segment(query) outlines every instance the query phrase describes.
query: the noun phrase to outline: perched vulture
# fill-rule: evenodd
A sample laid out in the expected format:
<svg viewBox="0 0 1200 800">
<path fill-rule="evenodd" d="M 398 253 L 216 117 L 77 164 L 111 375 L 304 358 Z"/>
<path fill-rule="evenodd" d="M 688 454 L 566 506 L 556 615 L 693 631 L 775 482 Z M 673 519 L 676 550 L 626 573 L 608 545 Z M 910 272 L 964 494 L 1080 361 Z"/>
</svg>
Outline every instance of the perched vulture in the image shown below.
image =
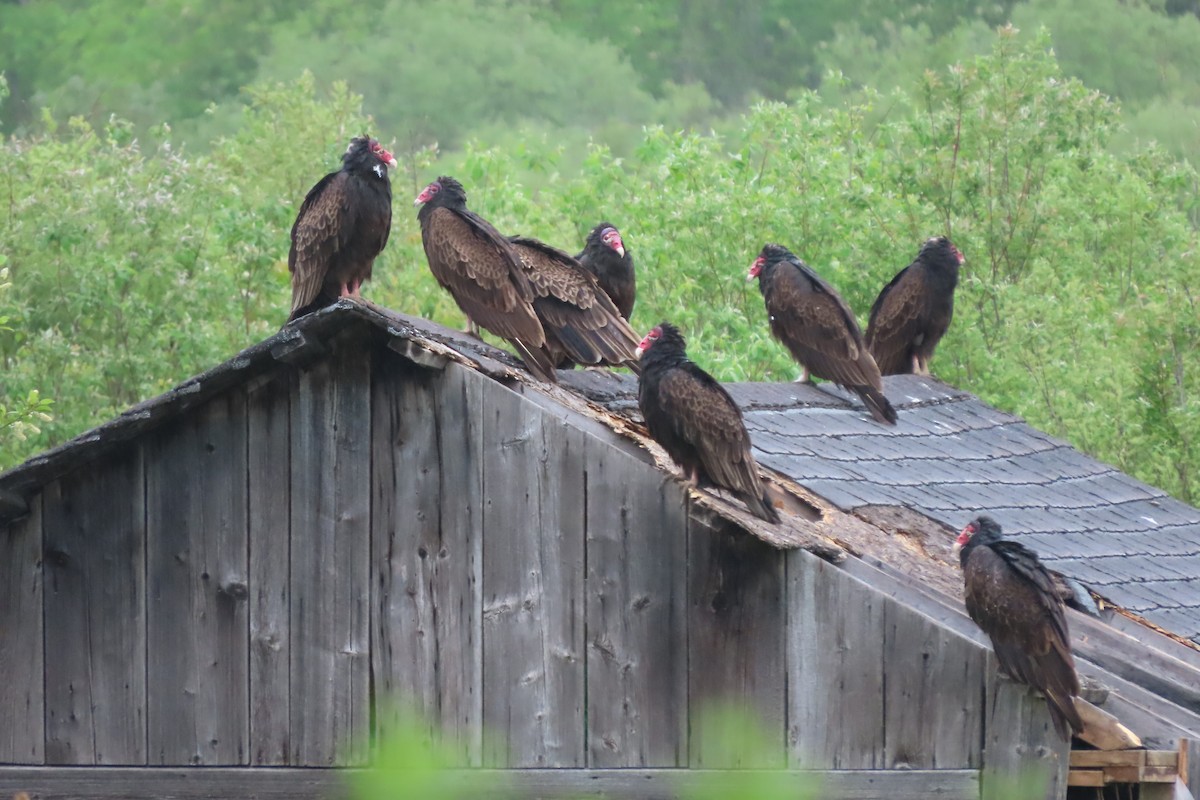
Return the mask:
<svg viewBox="0 0 1200 800">
<path fill-rule="evenodd" d="M 882 290 L 871 308 L 866 338 L 867 344 L 883 375 L 911 373 L 929 375 L 928 363 L 936 346 L 949 327 L 953 313 L 954 292 L 958 279 L 958 270 L 964 259 L 960 251 L 946 237 L 934 237 L 926 241 L 913 262 L 899 273 Z"/>
<path fill-rule="evenodd" d="M 674 325 L 664 322 L 644 336 L 638 348 L 642 370 L 639 381 L 639 406 L 651 437 L 660 444 L 694 486 L 714 485 L 731 491 L 741 498 L 753 514 L 769 522 L 778 523 L 780 518 L 765 493 L 751 449 L 751 442 L 740 411 L 726 390 L 713 378 L 687 357 L 684 337 Z"/>
<path fill-rule="evenodd" d="M 639 339 L 592 274 L 588 272 L 569 254 L 533 238 L 513 236 L 509 238 L 518 255 L 528 280 L 534 291 L 533 308 L 545 331 L 547 358 L 559 368 L 568 368 L 575 363 L 586 365 L 626 365 L 637 369 L 636 349 Z"/>
<path fill-rule="evenodd" d="M 957 538 L 955 546 L 964 573 L 965 603 L 969 615 L 990 638 L 1002 671 L 1014 679 L 1037 689 L 1045 695 L 1056 731 L 1065 739 L 1084 727 L 1073 701 L 1081 690 L 1075 670 L 1063 605 L 1049 574 L 1034 552 L 1018 543 L 1002 538 L 1000 526 L 989 516 L 981 516 L 968 524 Z"/>
<path fill-rule="evenodd" d="M 374 139 L 363 136 L 352 139 L 342 158 L 342 169 L 324 176 L 307 194 L 292 228 L 288 263 L 292 278 L 292 301 L 289 322 L 334 302 L 341 296 L 359 296 L 360 285 L 371 278 L 373 262 L 386 245 L 390 230 L 392 202 L 388 168 L 396 168 L 397 161 Z"/>
<path fill-rule="evenodd" d="M 530 371 L 541 380 L 555 382 L 554 364 L 546 350 L 546 336 L 532 304 L 538 293 L 531 284 L 515 247 L 489 223 L 466 207 L 466 192 L 455 178 L 443 176 L 425 187 L 413 203 L 421 207 L 418 213 L 424 248 L 431 271 L 440 285 L 448 291 L 468 318 L 492 333 L 509 341 L 519 352 Z"/>
<path fill-rule="evenodd" d="M 597 278 L 600 285 L 618 309 L 622 317 L 628 321 L 631 317 L 636 298 L 636 279 L 632 256 L 625 247 L 621 235 L 616 227 L 607 222 L 602 222 L 589 233 L 583 250 L 575 258 Z"/>
<path fill-rule="evenodd" d="M 785 248 L 775 244 L 767 244 L 752 265 L 747 278 L 757 278 L 765 303 L 773 336 L 783 344 L 803 369 L 801 381 L 810 382 L 810 375 L 835 382 L 857 393 L 876 420 L 882 423 L 896 424 L 897 414 L 883 393 L 880 372 L 866 347 L 856 319 L 843 299 L 807 265 Z"/>
</svg>

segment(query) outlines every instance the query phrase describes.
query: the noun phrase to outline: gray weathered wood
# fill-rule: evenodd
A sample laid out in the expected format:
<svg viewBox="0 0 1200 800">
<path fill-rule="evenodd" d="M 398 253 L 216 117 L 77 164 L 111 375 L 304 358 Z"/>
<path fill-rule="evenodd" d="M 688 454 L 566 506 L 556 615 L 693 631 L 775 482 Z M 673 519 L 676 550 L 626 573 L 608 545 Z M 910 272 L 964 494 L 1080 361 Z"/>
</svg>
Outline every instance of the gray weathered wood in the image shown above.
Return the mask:
<svg viewBox="0 0 1200 800">
<path fill-rule="evenodd" d="M 825 769 L 868 769 L 884 767 L 884 661 L 885 599 L 838 567 L 800 550 L 788 553 L 788 692 L 790 765 L 797 767 Z"/>
<path fill-rule="evenodd" d="M 290 462 L 289 405 L 290 383 L 285 372 L 272 381 L 247 389 L 247 454 L 249 605 L 249 655 L 250 764 L 285 765 L 289 763 L 290 719 L 289 668 L 291 641 L 289 618 L 290 595 L 289 574 L 290 548 Z"/>
<path fill-rule="evenodd" d="M 147 661 L 149 763 L 165 765 L 237 765 L 247 763 L 249 745 L 247 557 L 245 399 L 243 392 L 233 391 L 216 397 L 151 437 L 146 446 L 147 634 L 151 647 Z"/>
<path fill-rule="evenodd" d="M 476 800 L 580 800 L 584 798 L 607 798 L 611 800 L 673 800 L 681 796 L 706 796 L 744 797 L 748 787 L 768 780 L 770 786 L 794 787 L 795 797 L 817 785 L 822 800 L 925 800 L 932 797 L 947 800 L 973 800 L 979 796 L 979 774 L 973 770 L 812 772 L 743 770 L 626 769 L 616 770 L 550 769 L 502 770 L 454 770 L 440 776 L 445 796 L 468 796 Z M 169 798 L 176 800 L 294 800 L 339 800 L 349 798 L 348 783 L 362 775 L 359 770 L 210 768 L 171 769 L 0 767 L 0 797 L 23 792 L 40 800 L 131 800 Z M 408 796 L 403 790 L 393 796 Z"/>
<path fill-rule="evenodd" d="M 689 765 L 695 767 L 778 767 L 786 764 L 787 674 L 785 652 L 784 554 L 724 520 L 707 522 L 693 513 L 689 520 L 688 547 L 688 608 L 689 718 L 690 722 Z M 714 709 L 731 709 L 740 717 L 739 723 L 751 727 L 744 737 L 733 737 L 713 715 Z"/>
<path fill-rule="evenodd" d="M 103 461 L 48 484 L 43 497 L 45 624 L 46 659 L 46 762 L 50 764 L 145 764 L 147 756 L 146 697 L 145 517 L 142 449 L 133 447 L 117 458 Z"/>
<path fill-rule="evenodd" d="M 590 767 L 670 767 L 687 765 L 687 532 L 686 495 L 671 477 L 594 437 L 587 440 L 587 635 L 588 761 Z"/>
<path fill-rule="evenodd" d="M 415 367 L 401 358 L 381 358 L 373 372 L 372 521 L 375 617 L 371 636 L 377 707 L 377 735 L 386 736 L 401 721 L 400 714 L 418 713 L 429 730 L 455 751 L 457 761 L 467 766 L 481 763 L 481 619 L 482 483 L 481 376 L 456 366 L 441 373 Z"/>
<path fill-rule="evenodd" d="M 884 639 L 885 669 L 884 766 L 899 768 L 979 768 L 982 760 L 983 704 L 987 651 L 975 642 L 959 637 L 927 617 L 891 599 L 884 600 L 885 635 Z"/>
<path fill-rule="evenodd" d="M 518 395 L 493 384 L 483 397 L 484 498 L 483 631 L 484 725 L 490 737 L 485 743 L 485 763 L 492 765 L 561 767 L 582 766 L 585 762 L 584 721 L 584 435 Z"/>
<path fill-rule="evenodd" d="M 27 516 L 5 528 L 0 528 L 0 677 L 0 751 L 0 763 L 39 764 L 44 763 L 44 703 L 43 676 L 45 652 L 43 635 L 42 524 L 42 502 L 40 494 L 31 498 Z"/>
<path fill-rule="evenodd" d="M 370 365 L 365 345 L 343 340 L 337 358 L 325 360 L 297 377 L 291 402 L 291 519 L 290 692 L 290 763 L 305 766 L 356 763 L 365 758 L 369 731 L 370 443 Z"/>
<path fill-rule="evenodd" d="M 981 800 L 1007 800 L 1014 797 L 1057 799 L 1065 797 L 1069 759 L 1069 742 L 1060 739 L 1054 728 L 1044 699 L 1027 687 L 999 674 L 995 656 L 989 652 L 986 698 Z M 1020 787 L 1020 792 L 1014 795 L 1014 787 Z"/>
</svg>

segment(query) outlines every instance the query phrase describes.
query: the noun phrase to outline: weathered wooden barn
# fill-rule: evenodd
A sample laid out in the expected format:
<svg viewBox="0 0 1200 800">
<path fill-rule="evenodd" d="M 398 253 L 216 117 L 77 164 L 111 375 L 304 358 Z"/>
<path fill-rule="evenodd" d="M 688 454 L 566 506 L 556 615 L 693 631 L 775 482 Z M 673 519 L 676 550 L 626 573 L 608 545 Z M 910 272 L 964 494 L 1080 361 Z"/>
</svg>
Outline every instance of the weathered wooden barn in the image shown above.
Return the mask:
<svg viewBox="0 0 1200 800">
<path fill-rule="evenodd" d="M 727 767 L 817 770 L 829 797 L 994 797 L 1005 772 L 1039 769 L 1050 776 L 1049 798 L 1067 792 L 1068 747 L 1055 739 L 1042 699 L 998 676 L 987 642 L 963 613 L 951 533 L 984 508 L 1040 551 L 1099 616 L 1070 612 L 1080 671 L 1093 686 L 1087 696 L 1130 728 L 1156 756 L 1142 756 L 1136 774 L 1085 770 L 1105 761 L 1080 749 L 1071 782 L 1200 779 L 1200 513 L 941 383 L 913 377 L 890 378 L 886 390 L 902 417 L 895 430 L 880 427 L 837 391 L 787 384 L 733 384 L 763 465 L 787 501 L 783 526 L 768 526 L 721 497 L 686 489 L 639 426 L 630 377 L 576 370 L 555 387 L 534 383 L 501 352 L 442 327 L 364 304 L 344 303 L 324 310 L 92 432 L 0 475 L 0 797 L 330 797 L 343 795 L 341 768 L 364 764 L 393 721 L 389 698 L 404 696 L 454 745 L 465 768 L 497 768 L 492 785 L 517 787 L 519 797 L 671 797 L 676 787 Z M 713 700 L 754 710 L 770 744 L 736 760 L 706 741 L 697 716 Z"/>
</svg>

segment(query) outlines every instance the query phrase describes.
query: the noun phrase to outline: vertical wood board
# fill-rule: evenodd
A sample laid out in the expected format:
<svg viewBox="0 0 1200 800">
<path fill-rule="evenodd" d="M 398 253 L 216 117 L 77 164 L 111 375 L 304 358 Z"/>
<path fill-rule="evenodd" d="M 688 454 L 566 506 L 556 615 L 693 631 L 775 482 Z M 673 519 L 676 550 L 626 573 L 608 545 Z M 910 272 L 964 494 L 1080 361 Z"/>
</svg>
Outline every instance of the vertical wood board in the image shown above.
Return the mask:
<svg viewBox="0 0 1200 800">
<path fill-rule="evenodd" d="M 889 598 L 884 601 L 884 650 L 885 654 L 884 763 L 885 768 L 942 769 L 979 768 L 982 760 L 983 704 L 987 652 L 977 644 L 956 634 L 912 609 Z"/>
<path fill-rule="evenodd" d="M 372 532 L 375 612 L 372 633 L 372 654 L 376 690 L 378 735 L 385 737 L 401 722 L 403 713 L 413 713 L 454 752 L 460 765 L 478 765 L 481 761 L 481 679 L 482 656 L 480 636 L 481 502 L 481 386 L 475 373 L 457 367 L 438 373 L 414 366 L 399 357 L 384 354 L 374 370 L 372 469 Z"/>
<path fill-rule="evenodd" d="M 601 440 L 589 437 L 587 444 L 587 627 L 588 767 L 686 767 L 687 757 L 687 533 L 686 494 L 670 477 Z"/>
<path fill-rule="evenodd" d="M 366 755 L 369 734 L 370 444 L 370 366 L 367 347 L 358 340 L 345 338 L 334 346 L 335 354 L 296 376 L 291 404 L 291 565 L 290 729 L 291 762 L 299 767 L 360 763 Z"/>
<path fill-rule="evenodd" d="M 689 766 L 696 768 L 776 768 L 786 764 L 786 710 L 787 704 L 785 642 L 786 624 L 784 554 L 722 519 L 708 522 L 691 513 L 688 536 L 688 616 Z M 730 709 L 749 728 L 743 736 L 730 737 L 724 719 L 712 715 L 719 709 Z"/>
<path fill-rule="evenodd" d="M 787 554 L 789 619 L 788 624 L 788 736 L 791 767 L 807 769 L 871 769 L 885 766 L 884 749 L 884 598 L 843 571 L 806 551 L 796 550 Z"/>
<path fill-rule="evenodd" d="M 498 384 L 489 385 L 483 396 L 484 495 L 483 538 L 484 725 L 489 738 L 485 743 L 485 761 L 488 765 L 519 767 L 579 767 L 586 762 L 584 735 L 584 434 Z"/>
<path fill-rule="evenodd" d="M 146 680 L 145 495 L 142 448 L 133 446 L 115 457 L 97 462 L 47 485 L 43 496 L 45 624 L 46 659 L 46 764 L 144 765 L 147 760 Z"/>
<path fill-rule="evenodd" d="M 163 765 L 241 765 L 249 762 L 248 599 L 246 489 L 245 396 L 240 390 L 216 396 L 149 437 L 146 446 L 147 570 L 147 633 L 150 649 L 147 660 L 149 762 Z"/>
<path fill-rule="evenodd" d="M 1054 800 L 1065 797 L 1069 759 L 1069 742 L 1060 739 L 1054 728 L 1045 700 L 1031 689 L 1000 674 L 994 654 L 988 652 L 983 760 L 981 776 L 981 800 L 1006 800 L 1016 796 Z"/>
<path fill-rule="evenodd" d="M 270 381 L 248 389 L 246 438 L 249 557 L 249 652 L 250 764 L 276 766 L 290 765 L 290 654 L 292 641 L 289 619 L 290 598 L 289 571 L 290 557 L 290 503 L 289 376 L 285 371 Z"/>
<path fill-rule="evenodd" d="M 0 677 L 0 763 L 25 764 L 43 764 L 45 756 L 44 743 L 44 653 L 42 555 L 42 499 L 40 494 L 29 501 L 29 515 L 0 531 Z"/>
</svg>

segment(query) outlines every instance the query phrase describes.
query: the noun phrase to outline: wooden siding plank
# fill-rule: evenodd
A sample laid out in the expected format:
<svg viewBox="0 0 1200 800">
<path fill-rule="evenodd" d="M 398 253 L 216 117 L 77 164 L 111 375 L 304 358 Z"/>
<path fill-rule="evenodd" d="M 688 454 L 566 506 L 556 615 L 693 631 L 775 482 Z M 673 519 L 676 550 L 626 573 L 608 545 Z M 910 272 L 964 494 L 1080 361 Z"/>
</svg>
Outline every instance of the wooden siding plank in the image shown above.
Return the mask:
<svg viewBox="0 0 1200 800">
<path fill-rule="evenodd" d="M 1028 687 L 999 674 L 994 654 L 989 652 L 984 731 L 983 769 L 981 773 L 981 800 L 1003 800 L 1018 796 L 1030 798 L 1042 797 L 1051 800 L 1065 796 L 1069 763 L 1069 743 L 1059 738 L 1054 728 L 1044 699 Z"/>
<path fill-rule="evenodd" d="M 28 515 L 0 531 L 0 677 L 0 759 L 0 763 L 29 764 L 44 764 L 44 655 L 42 554 L 43 546 L 41 494 L 30 499 Z"/>
<path fill-rule="evenodd" d="M 565 769 L 487 770 L 457 770 L 439 776 L 440 797 L 468 796 L 476 800 L 581 800 L 586 797 L 613 800 L 674 800 L 681 796 L 746 797 L 747 787 L 764 784 L 775 788 L 769 796 L 781 796 L 780 787 L 791 788 L 792 796 L 810 796 L 804 792 L 814 785 L 820 787 L 820 797 L 832 800 L 938 800 L 974 800 L 979 797 L 979 774 L 972 770 L 898 771 L 786 772 L 655 769 L 591 770 Z M 361 775 L 360 770 L 211 768 L 167 769 L 0 767 L 0 796 L 24 794 L 44 800 L 147 800 L 168 797 L 178 800 L 243 800 L 248 797 L 264 800 L 349 800 L 349 784 Z"/>
<path fill-rule="evenodd" d="M 290 692 L 290 762 L 295 765 L 318 766 L 359 762 L 366 756 L 369 732 L 370 442 L 370 362 L 361 340 L 342 340 L 334 355 L 296 376 L 291 403 L 291 517 Z"/>
<path fill-rule="evenodd" d="M 433 734 L 454 751 L 457 764 L 479 765 L 482 753 L 482 654 L 480 637 L 482 524 L 481 507 L 482 482 L 481 377 L 456 365 L 441 374 L 418 368 L 401 358 L 384 356 L 374 371 L 372 458 L 372 535 L 375 613 L 372 629 L 372 654 L 377 702 L 376 723 L 379 737 L 402 723 L 398 714 L 418 713 Z"/>
<path fill-rule="evenodd" d="M 289 617 L 290 597 L 289 570 L 290 555 L 290 406 L 290 382 L 285 372 L 272 381 L 248 389 L 247 404 L 247 476 L 250 595 L 249 620 L 250 763 L 276 766 L 290 764 L 290 662 L 291 641 Z"/>
<path fill-rule="evenodd" d="M 147 635 L 152 648 L 147 663 L 149 763 L 167 765 L 235 765 L 248 763 L 249 723 L 245 397 L 241 391 L 232 391 L 216 397 L 153 435 L 146 444 L 147 575 Z"/>
<path fill-rule="evenodd" d="M 46 762 L 50 764 L 146 764 L 147 755 L 146 690 L 145 494 L 142 449 L 129 448 L 116 458 L 96 463 L 47 485 L 43 498 L 45 606 L 46 678 Z"/>
<path fill-rule="evenodd" d="M 666 767 L 687 765 L 687 607 L 686 602 L 687 536 L 686 495 L 671 477 L 597 438 L 587 439 L 587 676 L 589 767 Z"/>
<path fill-rule="evenodd" d="M 960 637 L 914 610 L 888 598 L 884 603 L 884 652 L 889 655 L 885 662 L 884 766 L 890 768 L 979 768 L 982 760 L 983 704 L 987 651 L 973 641 Z"/>
<path fill-rule="evenodd" d="M 786 690 L 785 631 L 786 625 L 784 553 L 747 534 L 728 521 L 695 514 L 689 516 L 688 547 L 688 619 L 689 765 L 695 767 L 776 767 L 786 765 Z M 719 730 L 713 713 L 719 709 L 731 709 L 744 716 L 762 743 L 733 742 Z"/>
<path fill-rule="evenodd" d="M 791 766 L 822 769 L 872 769 L 884 766 L 884 598 L 837 567 L 799 549 L 788 554 L 788 595 L 791 614 L 788 623 L 788 734 Z"/>
<path fill-rule="evenodd" d="M 485 743 L 485 763 L 492 765 L 558 767 L 582 766 L 585 762 L 584 709 L 584 563 L 585 461 L 584 434 L 496 383 L 491 384 L 483 396 L 484 495 L 483 630 L 484 725 L 490 738 Z"/>
</svg>

